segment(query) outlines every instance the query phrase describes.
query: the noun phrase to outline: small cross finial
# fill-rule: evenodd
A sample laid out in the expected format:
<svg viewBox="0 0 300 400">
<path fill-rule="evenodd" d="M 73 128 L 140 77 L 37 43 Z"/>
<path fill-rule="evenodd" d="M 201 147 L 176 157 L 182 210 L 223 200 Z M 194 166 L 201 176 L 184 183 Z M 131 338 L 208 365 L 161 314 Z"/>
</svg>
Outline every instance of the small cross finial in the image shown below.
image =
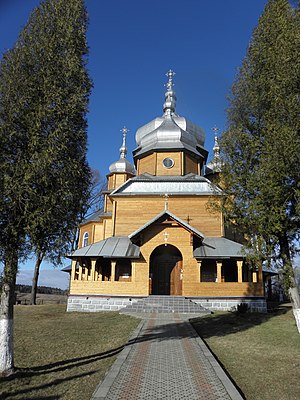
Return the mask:
<svg viewBox="0 0 300 400">
<path fill-rule="evenodd" d="M 129 128 L 128 130 L 125 126 L 120 130 L 123 134 L 123 137 L 126 136 L 127 132 L 129 132 Z"/>
<path fill-rule="evenodd" d="M 125 126 L 120 130 L 123 134 L 123 141 L 122 145 L 120 149 L 120 158 L 126 158 L 127 151 L 126 144 L 126 135 L 128 131 L 129 133 L 129 128 L 128 130 Z"/>
<path fill-rule="evenodd" d="M 167 246 L 168 239 L 169 235 L 166 231 L 164 234 L 165 246 Z"/>
<path fill-rule="evenodd" d="M 215 127 L 212 128 L 212 129 L 214 132 L 215 137 L 217 137 L 218 136 L 219 128 L 215 126 Z"/>
<path fill-rule="evenodd" d="M 166 74 L 167 78 L 168 76 L 168 82 L 164 85 L 167 87 L 168 91 L 171 91 L 173 86 L 174 86 L 173 79 L 173 77 L 177 74 L 172 70 L 170 69 Z"/>
<path fill-rule="evenodd" d="M 165 201 L 165 210 L 168 210 L 168 203 L 169 195 L 166 193 L 163 197 Z"/>
</svg>

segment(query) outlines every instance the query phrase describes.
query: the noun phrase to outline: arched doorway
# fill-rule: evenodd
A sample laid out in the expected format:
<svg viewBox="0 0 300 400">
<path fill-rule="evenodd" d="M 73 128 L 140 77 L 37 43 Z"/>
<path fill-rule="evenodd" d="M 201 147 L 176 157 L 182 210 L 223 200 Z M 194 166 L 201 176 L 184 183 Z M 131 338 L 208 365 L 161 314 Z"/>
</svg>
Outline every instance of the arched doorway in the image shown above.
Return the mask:
<svg viewBox="0 0 300 400">
<path fill-rule="evenodd" d="M 182 256 L 179 250 L 175 247 L 171 245 L 161 245 L 153 251 L 150 257 L 150 265 L 149 288 L 149 294 L 158 295 L 182 295 Z"/>
</svg>

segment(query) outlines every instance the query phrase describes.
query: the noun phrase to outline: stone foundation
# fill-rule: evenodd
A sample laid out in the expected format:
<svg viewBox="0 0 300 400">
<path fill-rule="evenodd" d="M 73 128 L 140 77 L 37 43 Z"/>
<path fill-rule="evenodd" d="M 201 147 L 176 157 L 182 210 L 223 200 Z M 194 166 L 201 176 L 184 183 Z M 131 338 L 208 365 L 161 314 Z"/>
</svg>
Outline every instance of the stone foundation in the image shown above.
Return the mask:
<svg viewBox="0 0 300 400">
<path fill-rule="evenodd" d="M 138 298 L 126 297 L 92 296 L 84 295 L 86 296 L 78 295 L 69 295 L 67 305 L 67 311 L 69 312 L 73 311 L 80 312 L 88 312 L 111 311 L 117 311 L 129 305 L 138 300 Z"/>
<path fill-rule="evenodd" d="M 68 299 L 67 308 L 68 312 L 76 311 L 77 312 L 88 312 L 111 311 L 117 311 L 138 301 L 141 297 L 113 297 L 109 296 L 69 295 Z M 248 304 L 249 310 L 251 312 L 256 312 L 267 313 L 267 306 L 265 298 L 237 298 L 233 297 L 229 298 L 221 298 L 187 297 L 187 298 L 200 305 L 205 309 L 213 311 L 233 311 L 237 310 L 237 306 L 242 303 Z"/>
<path fill-rule="evenodd" d="M 250 312 L 254 312 L 267 313 L 267 304 L 265 298 L 237 298 L 233 297 L 229 298 L 211 298 L 193 297 L 189 298 L 196 303 L 200 304 L 204 308 L 213 311 L 236 311 L 238 305 L 243 303 L 248 304 L 248 309 Z"/>
</svg>

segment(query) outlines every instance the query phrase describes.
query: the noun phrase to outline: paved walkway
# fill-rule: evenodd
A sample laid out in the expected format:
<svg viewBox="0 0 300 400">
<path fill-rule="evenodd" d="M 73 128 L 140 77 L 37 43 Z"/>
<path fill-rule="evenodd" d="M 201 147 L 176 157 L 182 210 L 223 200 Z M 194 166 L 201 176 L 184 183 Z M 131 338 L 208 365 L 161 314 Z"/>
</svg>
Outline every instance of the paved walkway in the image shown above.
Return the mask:
<svg viewBox="0 0 300 400">
<path fill-rule="evenodd" d="M 241 396 L 204 343 L 187 320 L 187 316 L 175 314 L 153 314 L 146 316 L 138 315 L 147 319 L 142 320 L 129 343 L 119 355 L 116 361 L 103 381 L 97 388 L 91 400 L 156 400 L 160 399 L 185 400 L 228 400 L 242 400 Z"/>
</svg>

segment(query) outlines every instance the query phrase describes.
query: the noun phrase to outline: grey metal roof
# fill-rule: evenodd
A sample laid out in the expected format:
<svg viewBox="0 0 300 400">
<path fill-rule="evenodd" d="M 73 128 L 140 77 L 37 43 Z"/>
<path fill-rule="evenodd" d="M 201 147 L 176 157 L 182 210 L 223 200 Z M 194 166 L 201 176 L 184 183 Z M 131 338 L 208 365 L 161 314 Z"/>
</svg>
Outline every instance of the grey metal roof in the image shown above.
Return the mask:
<svg viewBox="0 0 300 400">
<path fill-rule="evenodd" d="M 210 258 L 214 259 L 217 258 L 221 259 L 232 258 L 238 258 L 240 259 L 246 257 L 246 250 L 244 250 L 244 246 L 239 243 L 230 240 L 223 237 L 206 237 L 203 241 L 201 246 L 194 250 L 194 257 L 202 259 L 206 258 Z"/>
<path fill-rule="evenodd" d="M 178 182 L 176 181 L 185 182 L 206 182 L 209 180 L 203 176 L 198 175 L 193 173 L 189 173 L 183 176 L 179 175 L 174 175 L 166 176 L 168 175 L 161 176 L 153 175 L 149 173 L 145 173 L 143 174 L 142 174 L 132 178 L 132 181 L 139 181 L 146 182 L 150 181 L 155 182 L 171 182 L 173 181 Z"/>
<path fill-rule="evenodd" d="M 83 221 L 80 225 L 82 225 L 89 222 L 94 222 L 92 221 L 98 222 L 102 219 L 106 217 L 111 217 L 112 215 L 112 213 L 110 212 L 103 212 L 103 210 L 99 210 L 97 211 Z"/>
<path fill-rule="evenodd" d="M 72 264 L 69 265 L 61 269 L 62 272 L 71 272 L 72 270 Z"/>
<path fill-rule="evenodd" d="M 203 129 L 192 123 L 185 118 L 179 116 L 174 112 L 165 112 L 162 117 L 158 117 L 137 130 L 136 135 L 137 148 L 133 152 L 135 158 L 155 149 L 177 149 L 184 148 L 200 157 L 207 158 L 207 151 L 203 148 L 205 139 L 205 134 Z"/>
<path fill-rule="evenodd" d="M 140 254 L 140 248 L 136 245 L 132 243 L 130 239 L 126 236 L 114 236 L 87 246 L 78 249 L 68 256 L 69 258 L 84 257 L 93 257 L 116 258 L 138 258 Z"/>
<path fill-rule="evenodd" d="M 149 174 L 143 174 L 143 175 L 127 180 L 124 184 L 119 187 L 110 194 L 111 196 L 120 195 L 135 195 L 139 194 L 148 195 L 160 195 L 164 194 L 177 195 L 218 195 L 222 193 L 221 189 L 204 177 L 193 174 L 189 174 L 185 176 L 166 176 L 162 177 L 152 176 Z"/>
<path fill-rule="evenodd" d="M 134 165 L 125 158 L 120 158 L 119 160 L 112 163 L 109 167 L 110 174 L 115 172 L 120 173 L 128 173 L 132 175 L 136 175 L 134 174 L 136 173 Z"/>
<path fill-rule="evenodd" d="M 177 222 L 182 226 L 199 237 L 204 238 L 205 236 L 199 231 L 169 211 L 168 210 L 164 210 L 159 214 L 151 220 L 149 221 L 137 230 L 131 234 L 129 236 L 130 239 L 133 239 L 138 235 L 144 230 L 156 222 L 163 221 L 169 217 L 170 217 Z"/>
</svg>

